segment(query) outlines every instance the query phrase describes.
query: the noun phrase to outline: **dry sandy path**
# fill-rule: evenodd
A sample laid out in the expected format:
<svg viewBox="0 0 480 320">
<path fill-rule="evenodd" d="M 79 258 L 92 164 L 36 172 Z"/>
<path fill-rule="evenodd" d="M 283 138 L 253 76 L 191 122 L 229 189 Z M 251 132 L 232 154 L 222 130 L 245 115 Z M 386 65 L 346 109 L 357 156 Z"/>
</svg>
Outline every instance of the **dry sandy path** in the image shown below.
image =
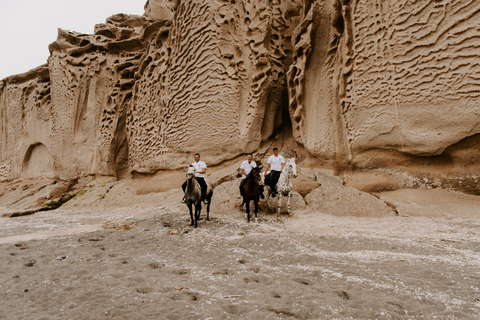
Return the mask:
<svg viewBox="0 0 480 320">
<path fill-rule="evenodd" d="M 295 210 L 292 217 L 261 213 L 259 224 L 245 222 L 243 215 L 236 207 L 225 211 L 226 204 L 213 208 L 211 222 L 202 221 L 197 229 L 190 228 L 186 210 L 179 202 L 177 191 L 163 194 L 142 196 L 142 205 L 101 207 L 98 202 L 84 206 L 73 204 L 69 207 L 22 217 L 0 219 L 0 319 L 311 319 L 478 319 L 480 312 L 480 219 L 476 212 L 478 205 L 476 198 L 460 198 L 448 200 L 452 207 L 465 215 L 452 214 L 428 215 L 432 210 L 442 211 L 432 205 L 445 206 L 428 198 L 429 203 L 411 203 L 412 196 L 402 193 L 382 195 L 388 200 L 396 203 L 401 215 L 380 218 L 358 217 L 339 217 L 308 210 Z M 445 198 L 445 193 L 439 193 L 439 198 Z M 417 216 L 403 213 L 416 212 Z"/>
</svg>

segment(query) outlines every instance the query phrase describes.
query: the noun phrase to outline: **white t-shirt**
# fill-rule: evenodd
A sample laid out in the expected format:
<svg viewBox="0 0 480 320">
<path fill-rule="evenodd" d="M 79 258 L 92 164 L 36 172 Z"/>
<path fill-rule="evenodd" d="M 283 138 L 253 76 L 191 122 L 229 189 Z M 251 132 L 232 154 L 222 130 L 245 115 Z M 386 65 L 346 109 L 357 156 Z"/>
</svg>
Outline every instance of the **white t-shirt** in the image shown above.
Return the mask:
<svg viewBox="0 0 480 320">
<path fill-rule="evenodd" d="M 257 167 L 256 163 L 252 159 L 251 163 L 248 163 L 248 160 L 244 160 L 246 161 L 243 161 L 240 167 L 240 168 L 244 170 L 247 175 L 250 173 L 253 168 Z M 246 176 L 242 174 L 242 179 L 246 179 Z"/>
<path fill-rule="evenodd" d="M 202 161 L 200 161 L 192 163 L 192 165 L 195 169 L 196 171 L 200 171 L 204 168 L 207 168 L 206 164 Z M 196 178 L 197 177 L 201 177 L 204 178 L 204 174 L 200 173 L 195 173 Z"/>
<path fill-rule="evenodd" d="M 286 163 L 285 162 L 284 158 L 280 155 L 279 154 L 277 158 L 275 155 L 271 155 L 268 159 L 268 163 L 270 164 L 270 169 L 276 171 L 281 171 L 282 169 L 282 163 Z"/>
</svg>

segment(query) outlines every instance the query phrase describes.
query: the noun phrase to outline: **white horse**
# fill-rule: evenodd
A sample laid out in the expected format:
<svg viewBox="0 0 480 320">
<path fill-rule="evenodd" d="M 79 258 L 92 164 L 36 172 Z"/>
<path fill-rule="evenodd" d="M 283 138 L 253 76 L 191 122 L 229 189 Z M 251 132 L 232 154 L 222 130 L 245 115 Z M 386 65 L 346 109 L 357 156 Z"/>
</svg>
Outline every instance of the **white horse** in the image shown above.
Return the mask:
<svg viewBox="0 0 480 320">
<path fill-rule="evenodd" d="M 282 196 L 288 196 L 287 205 L 287 210 L 290 215 L 291 211 L 290 204 L 290 199 L 293 193 L 291 192 L 293 184 L 292 185 L 291 177 L 297 177 L 295 158 L 291 158 L 287 160 L 285 166 L 282 172 L 276 185 L 276 189 L 278 194 L 278 204 L 277 215 L 281 214 L 280 213 Z M 271 188 L 266 184 L 267 190 L 267 195 L 266 199 L 268 206 L 270 210 L 272 209 L 269 202 L 269 198 L 271 197 Z"/>
</svg>

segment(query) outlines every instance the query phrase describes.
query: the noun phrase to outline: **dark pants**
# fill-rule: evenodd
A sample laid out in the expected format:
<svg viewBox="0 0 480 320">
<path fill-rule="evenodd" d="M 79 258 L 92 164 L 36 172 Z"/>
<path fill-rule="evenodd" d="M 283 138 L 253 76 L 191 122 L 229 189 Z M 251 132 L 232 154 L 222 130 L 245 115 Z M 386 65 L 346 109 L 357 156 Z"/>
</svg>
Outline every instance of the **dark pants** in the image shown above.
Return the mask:
<svg viewBox="0 0 480 320">
<path fill-rule="evenodd" d="M 273 169 L 269 175 L 269 179 L 266 179 L 266 183 L 271 187 L 272 193 L 276 193 L 276 185 L 278 181 L 281 174 L 281 172 L 279 171 L 273 171 Z"/>
<path fill-rule="evenodd" d="M 195 178 L 198 182 L 201 188 L 201 196 L 202 200 L 206 199 L 207 184 L 206 183 L 204 178 L 200 177 L 195 177 Z M 182 185 L 183 192 L 185 193 L 187 182 L 186 180 Z"/>
</svg>

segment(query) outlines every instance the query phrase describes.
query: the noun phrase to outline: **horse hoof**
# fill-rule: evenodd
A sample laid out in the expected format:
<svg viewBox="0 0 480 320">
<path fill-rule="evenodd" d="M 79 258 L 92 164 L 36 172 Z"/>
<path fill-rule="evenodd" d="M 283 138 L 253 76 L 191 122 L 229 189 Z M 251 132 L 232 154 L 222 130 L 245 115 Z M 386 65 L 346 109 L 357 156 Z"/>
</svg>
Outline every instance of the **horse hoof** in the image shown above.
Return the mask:
<svg viewBox="0 0 480 320">
<path fill-rule="evenodd" d="M 255 223 L 258 223 L 258 219 L 256 217 L 255 219 Z"/>
</svg>

